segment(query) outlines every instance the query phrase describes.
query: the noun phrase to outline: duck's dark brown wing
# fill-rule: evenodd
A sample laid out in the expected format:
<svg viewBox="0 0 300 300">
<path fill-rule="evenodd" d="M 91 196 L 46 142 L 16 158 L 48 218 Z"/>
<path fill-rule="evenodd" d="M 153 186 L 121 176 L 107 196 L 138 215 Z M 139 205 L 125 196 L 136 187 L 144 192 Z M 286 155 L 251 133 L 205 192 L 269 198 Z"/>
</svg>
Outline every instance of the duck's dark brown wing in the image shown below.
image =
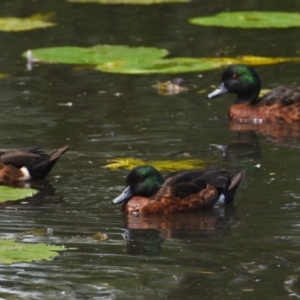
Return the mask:
<svg viewBox="0 0 300 300">
<path fill-rule="evenodd" d="M 43 154 L 37 154 L 37 148 L 29 148 L 31 149 L 9 151 L 0 153 L 0 162 L 4 163 L 5 164 L 11 164 L 19 168 L 21 167 L 30 165 L 33 161 L 40 157 Z"/>
<path fill-rule="evenodd" d="M 286 85 L 282 86 L 280 86 L 272 90 L 262 97 L 260 101 L 259 100 L 259 105 L 263 105 L 270 106 L 276 104 L 282 104 L 280 105 L 287 106 L 292 105 L 298 103 L 300 104 L 300 86 Z"/>
<path fill-rule="evenodd" d="M 214 178 L 215 182 L 217 177 L 222 175 L 223 171 L 218 170 L 211 168 L 203 170 L 187 171 L 174 172 L 167 174 L 164 177 L 165 181 L 159 193 L 163 194 L 167 193 L 180 198 L 184 198 L 192 194 L 197 193 L 203 189 L 205 189 L 208 183 Z"/>
<path fill-rule="evenodd" d="M 217 170 L 215 167 L 204 170 L 200 170 L 183 172 L 178 172 L 167 174 L 165 178 L 165 182 L 159 192 L 157 193 L 156 198 L 159 199 L 166 194 L 170 194 L 176 197 L 182 198 L 182 199 L 188 196 L 199 192 L 207 187 L 207 184 L 214 186 L 217 190 L 219 195 L 224 194 L 227 203 L 232 201 L 237 188 L 242 181 L 244 177 L 244 170 L 233 177 L 228 175 L 227 171 Z"/>
</svg>

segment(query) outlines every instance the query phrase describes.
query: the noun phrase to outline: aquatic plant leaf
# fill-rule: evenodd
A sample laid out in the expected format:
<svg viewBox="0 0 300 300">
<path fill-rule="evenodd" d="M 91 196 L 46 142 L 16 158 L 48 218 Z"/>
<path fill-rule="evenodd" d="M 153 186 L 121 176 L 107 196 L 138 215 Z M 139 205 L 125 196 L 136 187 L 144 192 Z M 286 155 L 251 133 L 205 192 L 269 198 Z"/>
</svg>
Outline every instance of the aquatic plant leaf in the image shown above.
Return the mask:
<svg viewBox="0 0 300 300">
<path fill-rule="evenodd" d="M 132 62 L 136 64 L 142 63 L 145 61 L 152 61 L 168 55 L 168 51 L 164 49 L 160 49 L 152 47 L 130 47 L 122 45 L 96 45 L 88 48 L 80 47 L 62 47 L 44 48 L 32 50 L 33 59 L 36 61 L 52 63 L 79 64 L 91 64 L 95 65 L 104 64 L 108 67 L 110 66 L 121 65 L 127 62 Z M 22 55 L 27 57 L 27 52 Z"/>
<path fill-rule="evenodd" d="M 160 170 L 170 171 L 185 170 L 189 170 L 206 167 L 209 163 L 198 159 L 191 159 L 175 161 L 171 160 L 151 161 L 147 161 L 138 159 L 130 158 L 117 158 L 108 160 L 109 164 L 102 167 L 114 170 L 115 169 L 124 168 L 129 170 L 137 166 L 142 165 L 151 165 Z"/>
<path fill-rule="evenodd" d="M 247 55 L 234 58 L 230 57 L 192 58 L 184 57 L 164 58 L 168 53 L 166 49 L 162 49 L 147 47 L 130 47 L 122 45 L 98 45 L 89 48 L 77 47 L 60 47 L 37 49 L 23 53 L 23 56 L 28 57 L 31 61 L 36 62 L 58 63 L 86 65 L 94 65 L 96 69 L 105 72 L 124 74 L 173 74 L 189 72 L 200 72 L 215 69 L 235 63 L 241 63 L 251 65 L 260 65 L 273 64 L 292 61 L 299 62 L 300 58 L 296 57 L 287 58 L 283 57 L 263 57 Z"/>
<path fill-rule="evenodd" d="M 266 65 L 292 61 L 299 62 L 300 58 L 296 57 L 292 58 L 276 57 L 273 58 L 269 57 L 263 57 L 246 55 L 234 58 L 230 57 L 221 57 L 217 58 L 213 57 L 203 58 L 186 58 L 182 57 L 168 58 L 150 61 L 125 61 L 121 63 L 107 63 L 99 65 L 95 68 L 104 72 L 127 74 L 175 74 L 189 72 L 201 72 L 220 68 L 228 65 L 229 64 L 239 64 L 239 63 L 251 65 Z"/>
<path fill-rule="evenodd" d="M 30 197 L 37 193 L 38 191 L 34 189 L 26 188 L 17 188 L 8 186 L 0 185 L 0 202 L 10 201 L 23 199 L 24 198 Z"/>
<path fill-rule="evenodd" d="M 0 18 L 0 31 L 14 32 L 15 31 L 24 31 L 42 28 L 52 27 L 57 25 L 54 23 L 46 21 L 54 14 L 37 14 L 26 18 L 8 17 L 6 17 Z"/>
<path fill-rule="evenodd" d="M 266 94 L 272 90 L 270 89 L 261 89 L 260 92 L 259 97 L 261 97 L 265 95 Z"/>
<path fill-rule="evenodd" d="M 192 24 L 206 26 L 211 26 L 248 28 L 277 28 L 300 27 L 300 13 L 281 12 L 267 11 L 262 12 L 254 11 L 240 11 L 238 12 L 224 12 L 211 16 L 198 17 L 189 19 L 189 22 Z"/>
<path fill-rule="evenodd" d="M 92 238 L 98 241 L 98 242 L 102 242 L 108 239 L 108 235 L 100 232 L 95 233 L 97 234 L 92 235 Z"/>
<path fill-rule="evenodd" d="M 164 3 L 187 3 L 192 1 L 190 0 L 67 0 L 68 2 L 81 3 L 89 3 L 108 4 L 124 4 L 143 5 L 148 5 Z"/>
<path fill-rule="evenodd" d="M 20 243 L 13 240 L 5 239 L 0 239 L 0 264 L 9 264 L 21 262 L 29 262 L 43 260 L 50 260 L 53 256 L 57 256 L 59 251 L 65 250 L 65 248 L 58 246 L 49 246 L 45 244 L 41 243 L 36 244 L 26 243 Z"/>
</svg>

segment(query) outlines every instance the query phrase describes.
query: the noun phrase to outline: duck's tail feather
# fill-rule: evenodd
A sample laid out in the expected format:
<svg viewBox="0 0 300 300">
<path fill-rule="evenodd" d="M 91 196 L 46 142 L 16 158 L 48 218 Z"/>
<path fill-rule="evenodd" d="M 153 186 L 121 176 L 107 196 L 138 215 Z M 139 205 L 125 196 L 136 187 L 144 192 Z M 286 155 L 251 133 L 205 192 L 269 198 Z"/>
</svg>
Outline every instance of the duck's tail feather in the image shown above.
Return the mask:
<svg viewBox="0 0 300 300">
<path fill-rule="evenodd" d="M 42 179 L 46 177 L 62 154 L 63 154 L 71 148 L 67 145 L 46 155 L 41 156 L 37 159 L 32 162 L 27 168 L 30 175 L 31 179 Z"/>
<path fill-rule="evenodd" d="M 225 198 L 224 200 L 226 204 L 227 204 L 233 201 L 235 194 L 239 186 L 245 177 L 245 170 L 243 170 L 231 178 L 229 186 L 225 190 L 224 194 Z"/>
<path fill-rule="evenodd" d="M 242 170 L 242 171 L 235 175 L 231 180 L 231 182 L 228 188 L 228 190 L 230 190 L 237 189 L 238 187 L 244 179 L 245 177 L 245 170 Z"/>
</svg>

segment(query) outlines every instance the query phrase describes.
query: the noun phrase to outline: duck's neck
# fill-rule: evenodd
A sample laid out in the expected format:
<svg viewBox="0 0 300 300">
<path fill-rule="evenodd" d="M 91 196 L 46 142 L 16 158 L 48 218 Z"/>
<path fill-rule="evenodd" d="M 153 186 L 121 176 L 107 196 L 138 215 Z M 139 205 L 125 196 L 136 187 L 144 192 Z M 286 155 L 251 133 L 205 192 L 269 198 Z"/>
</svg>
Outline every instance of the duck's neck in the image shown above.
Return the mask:
<svg viewBox="0 0 300 300">
<path fill-rule="evenodd" d="M 252 90 L 250 93 L 249 91 L 242 94 L 238 94 L 236 99 L 235 104 L 244 104 L 248 102 L 251 105 L 256 105 L 260 100 L 259 96 L 260 90 L 261 89 L 256 89 L 258 90 Z"/>
</svg>

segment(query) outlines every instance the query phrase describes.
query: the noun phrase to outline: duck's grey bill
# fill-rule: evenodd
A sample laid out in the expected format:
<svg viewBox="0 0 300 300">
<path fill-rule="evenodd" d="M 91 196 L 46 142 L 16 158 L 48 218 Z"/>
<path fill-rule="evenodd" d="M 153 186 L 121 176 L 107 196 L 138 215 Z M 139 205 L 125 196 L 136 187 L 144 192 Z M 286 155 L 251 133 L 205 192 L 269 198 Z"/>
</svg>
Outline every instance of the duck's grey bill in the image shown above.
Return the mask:
<svg viewBox="0 0 300 300">
<path fill-rule="evenodd" d="M 124 190 L 119 196 L 112 200 L 112 204 L 119 204 L 127 200 L 133 196 L 132 192 L 131 191 L 130 186 L 127 186 Z"/>
<path fill-rule="evenodd" d="M 229 91 L 228 90 L 224 85 L 224 83 L 222 83 L 218 88 L 211 93 L 207 95 L 207 98 L 210 99 L 225 93 Z"/>
</svg>

